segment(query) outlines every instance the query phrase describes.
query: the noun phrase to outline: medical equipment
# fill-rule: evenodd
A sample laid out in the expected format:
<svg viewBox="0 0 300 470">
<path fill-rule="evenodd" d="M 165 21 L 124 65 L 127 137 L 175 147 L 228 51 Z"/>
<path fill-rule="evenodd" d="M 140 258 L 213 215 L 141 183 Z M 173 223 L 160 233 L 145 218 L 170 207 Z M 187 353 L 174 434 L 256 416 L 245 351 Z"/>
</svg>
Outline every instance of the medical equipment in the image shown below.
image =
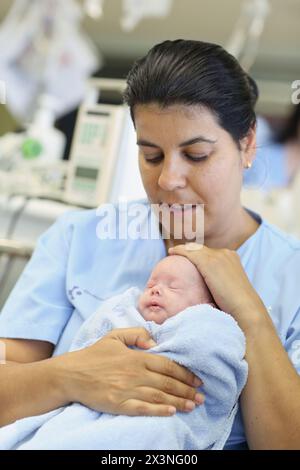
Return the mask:
<svg viewBox="0 0 300 470">
<path fill-rule="evenodd" d="M 66 139 L 63 133 L 54 127 L 57 110 L 59 107 L 56 99 L 51 96 L 46 95 L 42 95 L 39 100 L 37 109 L 34 116 L 33 121 L 27 128 L 21 148 L 23 158 L 29 160 L 35 160 L 37 159 L 42 162 L 49 163 L 62 159 L 66 143 Z"/>
<path fill-rule="evenodd" d="M 36 113 L 32 122 L 26 126 L 23 132 L 8 134 L 0 139 L 0 192 L 9 195 L 21 194 L 29 196 L 40 196 L 53 195 L 54 191 L 57 193 L 53 197 L 58 197 L 63 188 L 66 164 L 62 160 L 66 139 L 63 133 L 54 128 L 56 101 L 52 96 L 42 95 L 39 101 Z"/>
<path fill-rule="evenodd" d="M 78 210 L 78 207 L 71 206 L 64 203 L 21 196 L 5 196 L 0 193 L 0 311 L 17 280 L 23 270 L 35 247 L 38 237 L 48 229 L 56 220 L 59 217 L 69 210 Z"/>
<path fill-rule="evenodd" d="M 6 83 L 2 80 L 0 80 L 0 104 L 6 104 Z"/>
<path fill-rule="evenodd" d="M 121 25 L 122 29 L 126 32 L 131 32 L 138 24 L 142 19 L 149 17 L 155 17 L 162 18 L 168 16 L 171 10 L 173 4 L 173 0 L 123 0 L 123 15 L 121 19 Z"/>
<path fill-rule="evenodd" d="M 11 134 L 0 140 L 0 192 L 9 195 L 20 195 L 53 199 L 85 207 L 95 207 L 104 202 L 114 202 L 142 198 L 146 196 L 138 169 L 138 152 L 135 132 L 127 106 L 123 104 L 122 92 L 125 86 L 125 81 L 110 79 L 91 79 L 88 83 L 87 95 L 80 108 L 72 144 L 69 162 L 60 160 L 50 155 L 46 159 L 38 158 L 40 144 L 37 139 L 28 139 L 22 134 Z M 22 150 L 26 153 L 27 158 L 23 159 Z M 63 147 L 56 145 L 58 151 Z"/>
<path fill-rule="evenodd" d="M 57 105 L 56 99 L 50 96 L 45 95 L 41 95 L 32 122 L 25 125 L 25 130 L 22 132 L 8 134 L 0 139 L 0 170 L 4 169 L 17 171 L 25 169 L 32 163 L 49 164 L 61 160 L 65 149 L 66 139 L 63 133 L 54 127 Z"/>
<path fill-rule="evenodd" d="M 241 7 L 241 12 L 226 49 L 238 59 L 243 68 L 247 71 L 249 71 L 255 61 L 258 50 L 259 44 L 264 28 L 267 16 L 270 14 L 271 8 L 269 0 L 244 0 Z"/>
<path fill-rule="evenodd" d="M 84 4 L 84 8 L 87 15 L 93 19 L 98 19 L 102 17 L 103 15 L 104 0 L 85 0 Z"/>
<path fill-rule="evenodd" d="M 0 195 L 15 196 L 20 195 L 28 197 L 34 197 L 42 199 L 46 199 L 64 201 L 64 189 L 68 163 L 65 161 L 60 161 L 53 164 L 42 165 L 38 164 L 32 164 L 8 171 L 4 171 L 0 169 Z M 10 164 L 8 158 L 5 163 Z M 2 164 L 0 160 L 0 165 Z"/>
<path fill-rule="evenodd" d="M 1 291 L 0 296 L 0 308 L 2 307 L 15 282 L 24 268 L 26 263 L 30 258 L 34 250 L 34 246 L 17 241 L 6 239 L 0 239 L 0 287 Z M 18 260 L 18 265 L 15 261 Z"/>
<path fill-rule="evenodd" d="M 38 98 L 43 93 L 57 98 L 60 104 L 60 108 L 57 114 L 61 115 L 77 107 L 84 95 L 86 79 L 101 66 L 101 57 L 93 44 L 81 29 L 81 21 L 84 16 L 81 6 L 74 0 L 15 0 L 8 14 L 0 26 L 0 79 L 6 83 L 7 90 L 6 97 L 7 105 L 13 115 L 22 121 L 31 120 L 35 110 Z"/>
<path fill-rule="evenodd" d="M 104 202 L 115 202 L 122 200 L 134 199 L 145 196 L 137 164 L 138 153 L 135 133 L 128 108 L 123 103 L 122 95 L 125 85 L 124 80 L 108 79 L 92 79 L 89 83 L 89 91 L 86 99 L 82 104 L 78 117 L 71 151 L 65 198 L 69 202 L 90 207 L 95 207 Z"/>
<path fill-rule="evenodd" d="M 173 0 L 122 0 L 122 8 L 121 27 L 126 32 L 130 32 L 135 29 L 138 24 L 145 18 L 150 17 L 162 18 L 168 16 L 173 6 Z M 95 20 L 101 19 L 103 17 L 103 13 L 105 0 L 84 0 L 83 5 L 84 12 L 91 18 Z"/>
<path fill-rule="evenodd" d="M 0 255 L 4 254 L 8 255 L 12 257 L 19 257 L 27 259 L 29 259 L 33 253 L 34 247 L 30 245 L 22 244 L 21 242 L 5 239 L 0 239 Z"/>
</svg>

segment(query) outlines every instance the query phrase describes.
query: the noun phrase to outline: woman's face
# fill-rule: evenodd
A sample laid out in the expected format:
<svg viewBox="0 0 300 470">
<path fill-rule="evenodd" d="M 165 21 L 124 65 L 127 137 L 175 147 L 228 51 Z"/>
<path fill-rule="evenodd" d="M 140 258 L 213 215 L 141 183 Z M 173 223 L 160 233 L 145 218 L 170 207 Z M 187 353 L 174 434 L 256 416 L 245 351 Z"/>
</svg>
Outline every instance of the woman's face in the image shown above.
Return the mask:
<svg viewBox="0 0 300 470">
<path fill-rule="evenodd" d="M 137 140 L 139 148 L 139 166 L 144 186 L 150 202 L 154 204 L 203 204 L 204 208 L 205 237 L 222 232 L 232 225 L 241 208 L 240 201 L 243 167 L 253 160 L 255 132 L 241 142 L 240 150 L 229 133 L 224 130 L 218 123 L 213 113 L 204 107 L 196 106 L 173 105 L 164 109 L 156 103 L 136 106 L 134 111 Z M 179 217 L 175 210 L 174 217 Z M 194 231 L 194 211 L 193 213 L 193 227 Z"/>
</svg>

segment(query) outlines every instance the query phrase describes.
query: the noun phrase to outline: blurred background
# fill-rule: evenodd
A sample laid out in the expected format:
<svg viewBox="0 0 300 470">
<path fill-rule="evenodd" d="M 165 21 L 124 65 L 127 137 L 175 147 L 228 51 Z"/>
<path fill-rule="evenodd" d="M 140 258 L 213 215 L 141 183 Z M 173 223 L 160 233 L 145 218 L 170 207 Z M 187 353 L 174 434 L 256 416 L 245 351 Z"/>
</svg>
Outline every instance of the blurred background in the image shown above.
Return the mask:
<svg viewBox="0 0 300 470">
<path fill-rule="evenodd" d="M 0 308 L 32 253 L 38 236 L 61 214 L 74 208 L 89 209 L 105 202 L 133 199 L 145 196 L 139 176 L 134 131 L 122 99 L 125 78 L 134 61 L 145 54 L 155 43 L 168 39 L 186 38 L 219 43 L 238 58 L 242 65 L 258 83 L 260 96 L 257 106 L 258 122 L 258 140 L 257 157 L 253 167 L 244 173 L 243 203 L 294 236 L 300 236 L 300 78 L 300 0 L 121 0 L 1 0 L 0 7 L 0 300 Z"/>
</svg>

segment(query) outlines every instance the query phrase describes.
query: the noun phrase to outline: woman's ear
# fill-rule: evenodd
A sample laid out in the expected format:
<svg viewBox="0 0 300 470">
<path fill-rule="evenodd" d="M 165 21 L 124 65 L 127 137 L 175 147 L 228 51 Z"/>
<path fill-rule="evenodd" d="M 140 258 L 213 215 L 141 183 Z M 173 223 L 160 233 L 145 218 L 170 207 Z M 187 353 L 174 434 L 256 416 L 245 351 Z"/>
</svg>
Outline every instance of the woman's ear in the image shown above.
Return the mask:
<svg viewBox="0 0 300 470">
<path fill-rule="evenodd" d="M 257 146 L 256 139 L 256 124 L 255 126 L 251 128 L 246 136 L 240 141 L 241 155 L 243 167 L 247 169 L 247 168 L 251 168 L 251 167 L 256 155 Z"/>
</svg>

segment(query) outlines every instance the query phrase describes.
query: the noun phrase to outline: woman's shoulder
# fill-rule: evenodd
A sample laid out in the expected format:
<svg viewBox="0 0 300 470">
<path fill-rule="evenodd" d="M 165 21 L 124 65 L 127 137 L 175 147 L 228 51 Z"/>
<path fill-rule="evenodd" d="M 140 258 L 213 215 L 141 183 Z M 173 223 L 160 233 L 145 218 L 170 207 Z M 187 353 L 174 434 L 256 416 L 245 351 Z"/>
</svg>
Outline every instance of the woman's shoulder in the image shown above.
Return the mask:
<svg viewBox="0 0 300 470">
<path fill-rule="evenodd" d="M 255 212 L 247 208 L 248 213 L 257 221 L 259 225 L 257 231 L 237 250 L 245 264 L 249 263 L 256 266 L 259 271 L 271 270 L 278 269 L 282 269 L 289 259 L 297 259 L 300 267 L 300 240 L 294 236 L 285 232 Z"/>
<path fill-rule="evenodd" d="M 287 252 L 291 252 L 295 254 L 300 254 L 300 240 L 293 235 L 285 232 L 278 227 L 268 222 L 267 220 L 263 219 L 262 222 L 261 233 L 262 231 L 262 240 L 266 242 L 266 243 L 270 243 L 270 248 L 282 251 Z"/>
<path fill-rule="evenodd" d="M 140 224 L 147 229 L 150 211 L 149 202 L 145 199 L 127 201 L 114 203 L 105 203 L 94 209 L 73 209 L 66 212 L 58 218 L 54 224 L 41 236 L 41 242 L 47 245 L 55 243 L 57 239 L 66 246 L 67 252 L 73 247 L 76 251 L 78 247 L 88 246 L 92 249 L 99 248 L 99 240 L 102 240 L 101 247 L 104 247 L 103 243 L 110 245 L 113 240 L 114 246 L 117 240 L 124 245 L 128 239 L 130 230 L 134 231 L 136 226 Z M 137 219 L 136 224 L 130 222 L 135 218 Z"/>
<path fill-rule="evenodd" d="M 298 284 L 300 272 L 300 240 L 277 227 L 266 220 L 263 220 L 260 227 L 255 241 L 254 248 L 248 255 L 248 261 L 254 271 L 256 271 L 258 277 L 266 277 L 268 284 L 272 281 L 273 288 L 277 283 L 282 289 L 287 279 L 290 284 Z M 300 288 L 295 286 L 295 291 Z"/>
<path fill-rule="evenodd" d="M 247 273 L 249 279 L 253 286 L 260 296 L 267 308 L 280 337 L 284 342 L 294 318 L 298 315 L 300 306 L 299 289 L 300 261 L 300 240 L 293 236 L 286 233 L 266 220 L 262 220 L 259 228 L 253 237 L 253 241 L 246 248 L 242 254 L 242 261 Z"/>
<path fill-rule="evenodd" d="M 135 209 L 145 210 L 145 215 L 148 215 L 149 211 L 149 203 L 147 199 L 137 199 L 139 200 L 134 200 L 111 203 L 104 203 L 93 209 L 77 209 L 69 210 L 57 219 L 56 224 L 65 229 L 88 230 L 90 229 L 91 225 L 97 225 L 99 221 L 105 217 L 108 221 L 117 219 L 121 211 L 125 211 L 134 213 Z"/>
<path fill-rule="evenodd" d="M 296 278 L 298 283 L 300 272 L 300 240 L 293 236 L 285 232 L 265 219 L 260 218 L 260 224 L 257 230 L 240 248 L 238 252 L 244 265 L 248 275 L 255 284 L 258 289 L 267 283 L 268 288 L 283 288 L 283 285 L 287 280 L 295 282 Z M 257 221 L 258 215 L 254 214 Z M 294 288 L 298 290 L 299 286 Z"/>
</svg>

